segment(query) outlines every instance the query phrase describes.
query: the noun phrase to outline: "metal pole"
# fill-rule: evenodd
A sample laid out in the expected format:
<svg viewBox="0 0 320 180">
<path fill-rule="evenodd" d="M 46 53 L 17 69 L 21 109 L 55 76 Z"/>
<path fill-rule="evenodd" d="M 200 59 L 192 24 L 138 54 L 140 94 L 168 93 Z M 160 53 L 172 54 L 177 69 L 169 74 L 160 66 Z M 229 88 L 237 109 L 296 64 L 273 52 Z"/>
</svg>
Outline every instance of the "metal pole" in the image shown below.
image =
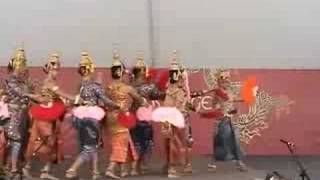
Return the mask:
<svg viewBox="0 0 320 180">
<path fill-rule="evenodd" d="M 149 43 L 149 48 L 150 56 L 151 66 L 154 67 L 156 65 L 155 58 L 154 36 L 155 35 L 154 31 L 154 27 L 153 10 L 153 5 L 152 0 L 147 0 L 147 9 L 148 23 L 149 29 L 148 27 Z"/>
</svg>

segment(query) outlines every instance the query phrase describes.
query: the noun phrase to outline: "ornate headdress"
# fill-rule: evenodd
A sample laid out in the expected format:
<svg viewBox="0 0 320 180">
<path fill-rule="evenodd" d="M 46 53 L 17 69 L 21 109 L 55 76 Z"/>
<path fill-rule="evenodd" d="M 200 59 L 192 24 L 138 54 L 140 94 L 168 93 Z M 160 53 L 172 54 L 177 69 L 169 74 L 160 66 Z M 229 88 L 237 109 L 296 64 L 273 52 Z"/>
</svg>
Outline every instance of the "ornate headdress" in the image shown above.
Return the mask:
<svg viewBox="0 0 320 180">
<path fill-rule="evenodd" d="M 173 54 L 171 60 L 170 66 L 170 70 L 179 70 L 180 72 L 180 64 L 178 60 L 177 51 L 175 50 L 174 49 Z"/>
<path fill-rule="evenodd" d="M 137 61 L 134 67 L 135 68 L 146 68 L 146 65 L 144 61 L 144 57 L 142 53 L 140 51 L 137 57 Z"/>
<path fill-rule="evenodd" d="M 119 53 L 117 49 L 114 49 L 113 52 L 113 58 L 112 67 L 122 66 L 121 67 L 123 66 L 123 63 L 121 62 Z"/>
<path fill-rule="evenodd" d="M 47 63 L 44 68 L 47 72 L 54 69 L 58 69 L 60 66 L 60 58 L 58 54 L 57 53 L 53 53 L 53 55 L 52 53 L 48 59 L 48 63 Z"/>
<path fill-rule="evenodd" d="M 81 55 L 80 63 L 79 66 L 81 67 L 85 67 L 85 68 L 88 72 L 89 73 L 91 74 L 95 72 L 95 65 L 93 59 L 89 56 L 88 52 L 82 52 Z"/>
<path fill-rule="evenodd" d="M 9 63 L 9 65 L 12 69 L 13 70 L 21 70 L 26 68 L 27 64 L 27 60 L 25 54 L 25 52 L 23 48 L 18 48 L 13 58 L 12 57 Z"/>
</svg>

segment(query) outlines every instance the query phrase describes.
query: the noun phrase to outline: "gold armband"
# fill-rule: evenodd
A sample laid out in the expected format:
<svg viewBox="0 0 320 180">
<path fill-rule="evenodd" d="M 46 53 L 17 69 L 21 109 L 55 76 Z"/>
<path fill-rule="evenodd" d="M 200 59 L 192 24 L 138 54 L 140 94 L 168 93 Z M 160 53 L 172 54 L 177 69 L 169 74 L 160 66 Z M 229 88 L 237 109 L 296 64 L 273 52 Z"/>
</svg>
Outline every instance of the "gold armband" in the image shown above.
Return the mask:
<svg viewBox="0 0 320 180">
<path fill-rule="evenodd" d="M 74 104 L 79 104 L 80 103 L 80 99 L 81 99 L 80 95 L 77 95 L 75 99 Z"/>
</svg>

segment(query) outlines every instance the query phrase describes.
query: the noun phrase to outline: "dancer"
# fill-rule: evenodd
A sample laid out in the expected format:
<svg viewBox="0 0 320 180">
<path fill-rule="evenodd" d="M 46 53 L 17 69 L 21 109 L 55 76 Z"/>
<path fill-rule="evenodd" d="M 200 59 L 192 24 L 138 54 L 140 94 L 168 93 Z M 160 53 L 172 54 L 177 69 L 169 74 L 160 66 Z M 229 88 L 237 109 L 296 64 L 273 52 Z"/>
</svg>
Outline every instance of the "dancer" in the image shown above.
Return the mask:
<svg viewBox="0 0 320 180">
<path fill-rule="evenodd" d="M 184 159 L 184 153 L 183 136 L 181 136 L 181 129 L 180 129 L 169 122 L 163 122 L 161 126 L 161 130 L 164 140 L 164 144 L 166 155 L 166 163 L 163 170 L 164 170 L 169 178 L 174 178 L 179 177 L 176 169 L 178 165 L 180 165 Z M 169 72 L 169 79 L 170 83 L 166 92 L 166 96 L 162 106 L 176 109 L 182 113 L 185 111 L 186 99 L 187 94 L 184 89 L 184 83 L 183 85 L 181 70 L 178 62 L 177 61 L 176 54 L 174 54 Z M 175 117 L 170 117 L 174 118 L 178 116 L 176 113 L 173 113 Z M 167 112 L 161 112 L 164 113 L 169 113 Z M 185 126 L 184 123 L 183 121 L 183 126 Z"/>
<path fill-rule="evenodd" d="M 107 94 L 110 95 L 111 99 L 120 105 L 120 110 L 115 110 L 108 113 L 108 124 L 110 128 L 111 138 L 111 145 L 112 151 L 110 157 L 110 163 L 106 171 L 105 175 L 112 178 L 120 178 L 115 172 L 116 166 L 120 165 L 120 176 L 124 177 L 128 175 L 126 168 L 126 163 L 131 163 L 131 170 L 130 175 L 133 176 L 138 175 L 137 164 L 138 156 L 132 140 L 130 135 L 129 128 L 119 121 L 119 116 L 120 118 L 123 114 L 131 116 L 132 105 L 136 100 L 140 105 L 144 105 L 144 100 L 137 92 L 134 88 L 126 84 L 122 79 L 125 71 L 125 68 L 123 64 L 120 60 L 120 57 L 117 51 L 113 51 L 113 61 L 111 69 L 111 73 L 113 81 L 111 83 L 107 88 Z"/>
<path fill-rule="evenodd" d="M 74 123 L 79 135 L 80 153 L 76 160 L 72 165 L 66 172 L 66 178 L 75 178 L 77 175 L 77 171 L 82 164 L 88 161 L 92 161 L 92 179 L 96 179 L 100 177 L 100 174 L 98 168 L 98 146 L 100 133 L 99 130 L 99 122 L 104 118 L 105 114 L 105 110 L 101 108 L 97 105 L 101 100 L 104 104 L 104 106 L 108 106 L 112 108 L 119 108 L 119 106 L 112 101 L 106 96 L 104 91 L 101 85 L 95 82 L 92 77 L 95 71 L 95 67 L 94 63 L 92 59 L 86 51 L 81 54 L 80 66 L 78 71 L 82 78 L 80 90 L 80 95 L 75 98 L 75 104 L 78 104 L 80 106 L 73 110 Z"/>
<path fill-rule="evenodd" d="M 10 74 L 6 82 L 6 93 L 8 100 L 8 108 L 10 115 L 10 119 L 5 128 L 5 135 L 8 143 L 7 150 L 7 168 L 8 170 L 11 164 L 11 177 L 20 177 L 16 175 L 20 173 L 19 163 L 22 163 L 24 150 L 27 143 L 28 137 L 29 118 L 28 114 L 29 98 L 24 95 L 32 92 L 32 86 L 29 80 L 27 65 L 27 61 L 24 49 L 19 48 L 16 54 L 9 63 L 8 67 L 8 71 Z"/>
<path fill-rule="evenodd" d="M 138 166 L 138 172 L 142 174 L 145 173 L 147 162 L 151 155 L 154 142 L 153 141 L 153 130 L 151 122 L 151 116 L 147 118 L 147 112 L 144 113 L 143 117 L 139 117 L 140 108 L 137 113 L 138 119 L 136 126 L 130 131 L 137 151 L 139 155 Z M 137 59 L 137 62 L 132 71 L 133 77 L 132 86 L 136 89 L 138 93 L 148 101 L 148 105 L 152 103 L 153 100 L 158 100 L 164 97 L 165 93 L 159 90 L 155 84 L 151 82 L 147 82 L 147 78 L 149 78 L 148 70 L 144 62 L 144 57 L 140 54 Z M 153 107 L 151 105 L 145 110 L 152 111 Z M 136 106 L 134 110 L 138 110 L 138 106 Z"/>
<path fill-rule="evenodd" d="M 181 130 L 182 135 L 181 133 L 180 135 L 183 141 L 182 141 L 184 146 L 183 151 L 184 155 L 182 157 L 184 158 L 183 163 L 184 167 L 183 172 L 186 174 L 192 174 L 192 151 L 193 141 L 191 121 L 190 117 L 191 113 L 191 112 L 195 111 L 195 109 L 192 104 L 191 102 L 191 98 L 192 98 L 189 85 L 188 74 L 186 69 L 182 66 L 180 66 L 180 72 L 182 76 L 179 80 L 182 85 L 183 83 L 183 89 L 186 94 L 184 98 L 185 103 L 183 111 L 182 111 L 184 116 L 185 122 L 185 128 Z"/>
<path fill-rule="evenodd" d="M 219 69 L 215 75 L 217 80 L 217 86 L 214 90 L 213 104 L 216 105 L 215 109 L 209 112 L 201 113 L 201 117 L 212 118 L 216 118 L 219 122 L 217 128 L 213 127 L 218 130 L 217 131 L 213 138 L 214 141 L 213 146 L 214 153 L 208 166 L 208 171 L 215 171 L 217 167 L 214 162 L 217 160 L 224 160 L 222 161 L 232 160 L 236 161 L 236 165 L 240 171 L 247 171 L 246 167 L 242 160 L 241 153 L 239 137 L 237 133 L 237 129 L 233 126 L 232 121 L 233 117 L 237 112 L 233 104 L 235 102 L 239 100 L 232 99 L 230 95 L 227 92 L 231 85 L 230 72 L 226 70 Z M 203 91 L 200 95 L 204 95 Z"/>
<path fill-rule="evenodd" d="M 4 135 L 4 129 L 3 127 L 7 124 L 10 119 L 10 115 L 8 109 L 8 105 L 6 102 L 6 97 L 4 93 L 4 87 L 1 85 L 3 85 L 1 82 L 0 87 L 0 147 L 1 161 L 2 159 L 0 166 L 0 180 L 1 178 L 5 179 L 6 175 L 6 173 L 3 167 L 3 166 L 5 159 L 5 153 L 4 153 L 6 145 L 6 141 Z"/>
<path fill-rule="evenodd" d="M 40 93 L 36 94 L 27 94 L 31 98 L 38 103 L 32 106 L 30 112 L 32 121 L 32 125 L 30 138 L 26 155 L 27 161 L 27 165 L 23 169 L 25 175 L 31 177 L 29 171 L 31 164 L 32 157 L 38 154 L 45 164 L 45 166 L 40 170 L 41 172 L 40 179 L 59 179 L 49 174 L 51 167 L 52 162 L 58 162 L 62 159 L 62 155 L 59 147 L 57 147 L 62 145 L 59 141 L 61 121 L 65 110 L 64 105 L 62 101 L 57 93 L 60 91 L 58 86 L 56 80 L 60 67 L 60 63 L 58 54 L 53 54 L 49 57 L 47 65 L 46 63 L 42 70 L 47 74 L 47 76 L 42 85 Z"/>
</svg>

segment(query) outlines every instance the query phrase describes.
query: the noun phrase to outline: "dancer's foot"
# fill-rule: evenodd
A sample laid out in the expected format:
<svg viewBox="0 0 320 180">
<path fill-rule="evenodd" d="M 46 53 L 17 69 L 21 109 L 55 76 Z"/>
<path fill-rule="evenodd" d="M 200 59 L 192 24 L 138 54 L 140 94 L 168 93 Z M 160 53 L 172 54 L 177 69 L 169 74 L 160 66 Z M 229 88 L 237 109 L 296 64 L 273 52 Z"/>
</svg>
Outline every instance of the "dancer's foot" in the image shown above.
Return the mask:
<svg viewBox="0 0 320 180">
<path fill-rule="evenodd" d="M 188 164 L 184 167 L 183 172 L 183 173 L 188 174 L 192 174 L 193 171 L 192 166 L 191 164 Z"/>
<path fill-rule="evenodd" d="M 96 172 L 93 172 L 92 176 L 92 180 L 96 180 L 100 178 L 101 176 L 99 171 L 94 171 Z"/>
<path fill-rule="evenodd" d="M 40 179 L 56 180 L 59 180 L 59 178 L 55 177 L 47 172 L 42 172 L 40 175 Z"/>
<path fill-rule="evenodd" d="M 70 170 L 66 171 L 65 177 L 68 179 L 76 179 L 77 178 L 77 174 L 75 170 Z"/>
<path fill-rule="evenodd" d="M 120 177 L 124 178 L 125 177 L 129 176 L 129 173 L 127 171 L 123 171 L 120 173 Z"/>
<path fill-rule="evenodd" d="M 237 169 L 241 172 L 247 172 L 248 170 L 248 169 L 245 164 L 239 164 L 237 167 Z"/>
<path fill-rule="evenodd" d="M 217 166 L 213 164 L 208 164 L 208 171 L 213 172 L 215 172 L 217 168 Z"/>
<path fill-rule="evenodd" d="M 180 177 L 175 169 L 171 167 L 170 169 L 169 167 L 168 174 L 168 178 L 179 178 Z"/>
<path fill-rule="evenodd" d="M 29 178 L 33 178 L 29 171 L 29 168 L 24 168 L 22 169 L 23 175 L 24 177 Z"/>
<path fill-rule="evenodd" d="M 113 179 L 120 179 L 120 177 L 114 174 L 115 173 L 109 170 L 108 169 L 105 173 L 105 176 L 109 177 Z"/>
<path fill-rule="evenodd" d="M 136 169 L 132 169 L 130 173 L 130 176 L 138 176 L 139 174 L 137 170 Z"/>
</svg>

